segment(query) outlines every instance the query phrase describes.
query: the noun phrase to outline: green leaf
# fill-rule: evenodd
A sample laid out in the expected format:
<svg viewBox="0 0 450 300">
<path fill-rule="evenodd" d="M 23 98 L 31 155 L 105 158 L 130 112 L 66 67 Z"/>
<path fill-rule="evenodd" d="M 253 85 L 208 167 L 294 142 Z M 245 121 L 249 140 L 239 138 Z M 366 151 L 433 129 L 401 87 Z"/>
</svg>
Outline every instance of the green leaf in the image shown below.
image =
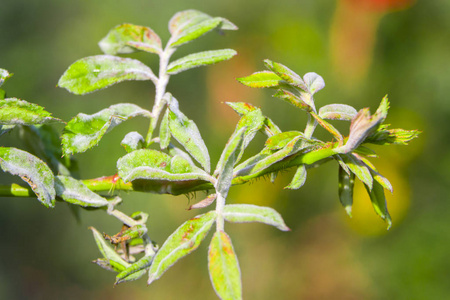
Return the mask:
<svg viewBox="0 0 450 300">
<path fill-rule="evenodd" d="M 284 188 L 291 189 L 297 189 L 301 188 L 304 184 L 306 180 L 307 176 L 306 165 L 303 164 L 298 167 L 290 184 Z"/>
<path fill-rule="evenodd" d="M 176 47 L 198 38 L 208 32 L 216 28 L 220 30 L 237 30 L 237 27 L 232 23 L 226 19 L 218 17 L 214 18 L 201 12 L 194 10 L 187 10 L 185 11 L 179 12 L 173 16 L 169 22 L 169 30 L 172 35 L 170 46 L 172 47 Z"/>
<path fill-rule="evenodd" d="M 14 148 L 0 147 L 0 166 L 4 171 L 21 177 L 24 181 L 28 183 L 40 202 L 47 207 L 54 207 L 55 201 L 54 176 L 51 170 L 43 161 L 27 152 Z"/>
<path fill-rule="evenodd" d="M 128 80 L 151 80 L 157 83 L 157 78 L 149 67 L 137 60 L 129 58 L 124 58 L 108 55 L 98 55 L 84 58 L 77 61 L 68 68 L 59 80 L 58 86 L 64 88 L 73 93 L 80 95 L 90 93 L 110 86 L 114 84 Z"/>
<path fill-rule="evenodd" d="M 124 260 L 123 260 L 119 254 L 111 247 L 109 243 L 105 241 L 102 234 L 99 232 L 93 227 L 89 227 L 89 228 L 92 232 L 98 248 L 104 258 L 108 259 L 111 266 L 114 270 L 121 272 L 127 268 L 131 265 Z"/>
<path fill-rule="evenodd" d="M 115 27 L 99 42 L 99 46 L 104 53 L 112 55 L 119 54 L 126 54 L 135 52 L 136 50 L 140 50 L 158 54 L 162 52 L 162 46 L 160 38 L 151 28 L 130 24 L 123 24 Z"/>
<path fill-rule="evenodd" d="M 352 173 L 348 174 L 345 170 L 345 169 L 340 166 L 339 167 L 339 198 L 342 205 L 346 211 L 349 216 L 352 217 L 353 192 L 354 183 L 355 179 L 355 175 Z"/>
<path fill-rule="evenodd" d="M 6 91 L 2 89 L 0 89 L 0 99 L 5 99 L 6 95 Z"/>
<path fill-rule="evenodd" d="M 310 94 L 312 95 L 314 94 L 325 87 L 325 83 L 322 77 L 314 72 L 311 72 L 304 75 L 303 79 L 307 87 Z"/>
<path fill-rule="evenodd" d="M 241 176 L 253 174 L 257 174 L 263 171 L 268 168 L 272 165 L 282 160 L 287 157 L 295 154 L 305 149 L 311 148 L 315 144 L 311 144 L 311 141 L 306 139 L 301 134 L 291 140 L 284 148 L 274 153 L 261 153 L 261 155 L 258 155 L 253 158 L 250 158 L 246 161 L 242 163 L 235 168 L 235 176 Z"/>
<path fill-rule="evenodd" d="M 55 186 L 56 194 L 60 197 L 66 202 L 84 207 L 102 207 L 108 205 L 108 201 L 104 198 L 93 192 L 85 185 L 80 181 L 68 176 L 61 176 L 56 176 L 55 182 Z"/>
<path fill-rule="evenodd" d="M 80 113 L 68 123 L 64 130 L 64 133 L 62 137 L 63 151 L 65 155 L 83 152 L 98 144 L 101 138 L 115 127 L 124 121 L 137 116 L 151 117 L 151 113 L 148 111 L 143 109 L 136 105 L 128 103 L 123 103 L 119 104 L 115 104 L 92 115 Z"/>
<path fill-rule="evenodd" d="M 313 110 L 312 109 L 310 105 L 306 103 L 301 95 L 294 91 L 288 90 L 285 88 L 281 89 L 279 89 L 273 96 L 281 99 L 303 110 L 308 111 L 308 112 Z"/>
<path fill-rule="evenodd" d="M 255 136 L 258 131 L 264 126 L 265 117 L 262 114 L 261 110 L 258 108 L 244 115 L 239 121 L 236 127 L 235 132 L 239 131 L 242 128 L 246 127 L 246 130 L 244 134 L 242 147 L 240 149 L 236 158 L 236 163 L 240 160 L 242 156 L 244 151 Z"/>
<path fill-rule="evenodd" d="M 119 283 L 131 281 L 136 280 L 143 276 L 146 272 L 147 270 L 150 266 L 153 260 L 153 256 L 144 256 L 136 262 L 132 264 L 127 268 L 121 272 L 116 276 L 116 280 L 115 285 L 119 284 Z"/>
<path fill-rule="evenodd" d="M 278 150 L 284 148 L 289 142 L 295 138 L 300 136 L 304 137 L 304 133 L 297 131 L 289 131 L 285 132 L 282 132 L 278 134 L 272 136 L 267 139 L 265 143 L 265 147 L 271 150 Z"/>
<path fill-rule="evenodd" d="M 52 117 L 50 113 L 44 110 L 44 108 L 35 104 L 22 100 L 15 98 L 8 98 L 6 99 L 0 99 L 0 124 L 5 125 L 29 125 L 62 122 L 61 120 L 56 118 Z"/>
<path fill-rule="evenodd" d="M 210 159 L 207 147 L 206 146 L 194 121 L 189 119 L 180 111 L 178 107 L 178 103 L 175 98 L 172 97 L 169 108 L 170 108 L 169 115 L 169 126 L 171 134 L 192 156 L 195 160 L 199 162 L 207 173 L 211 172 L 210 171 Z"/>
<path fill-rule="evenodd" d="M 167 181 L 183 181 L 198 180 L 209 181 L 210 176 L 199 168 L 191 164 L 179 155 L 172 157 L 160 151 L 149 149 L 142 149 L 131 152 L 119 159 L 117 163 L 118 175 L 126 182 L 132 181 L 138 179 L 164 180 Z"/>
<path fill-rule="evenodd" d="M 391 193 L 393 192 L 393 188 L 391 184 L 388 179 L 383 176 L 379 173 L 378 172 L 375 166 L 366 158 L 356 154 L 353 154 L 357 157 L 367 166 L 370 172 L 374 179 L 386 189 L 390 191 Z"/>
<path fill-rule="evenodd" d="M 13 74 L 8 72 L 7 70 L 0 68 L 0 86 L 2 86 L 9 78 L 13 76 Z"/>
<path fill-rule="evenodd" d="M 282 217 L 278 212 L 271 208 L 248 204 L 231 204 L 229 205 L 225 205 L 224 210 L 224 219 L 230 222 L 237 223 L 259 222 L 264 224 L 271 225 L 277 228 L 282 231 L 291 231 L 286 225 Z"/>
<path fill-rule="evenodd" d="M 237 258 L 232 245 L 230 237 L 224 231 L 216 231 L 211 241 L 208 253 L 208 265 L 210 277 L 212 283 L 215 291 L 221 300 L 237 300 L 242 299 L 242 287 L 240 270 Z"/>
<path fill-rule="evenodd" d="M 324 119 L 339 120 L 343 120 L 350 121 L 355 117 L 357 113 L 356 109 L 351 106 L 343 104 L 331 104 L 323 106 L 319 110 L 319 116 Z"/>
<path fill-rule="evenodd" d="M 279 82 L 282 80 L 279 76 L 272 72 L 268 71 L 259 71 L 261 72 L 256 72 L 246 77 L 238 78 L 237 79 L 239 82 L 246 86 L 254 88 L 270 88 L 277 87 L 279 86 Z"/>
<path fill-rule="evenodd" d="M 128 153 L 139 149 L 144 148 L 145 143 L 144 139 L 141 134 L 135 131 L 134 131 L 127 133 L 121 142 L 121 144 L 125 149 Z"/>
<path fill-rule="evenodd" d="M 166 109 L 165 113 L 161 121 L 160 126 L 159 134 L 160 142 L 160 147 L 162 150 L 167 148 L 168 147 L 170 143 L 170 139 L 171 135 L 170 136 L 169 117 L 169 109 Z"/>
<path fill-rule="evenodd" d="M 374 187 L 370 188 L 366 185 L 364 185 L 370 197 L 372 204 L 373 207 L 376 213 L 388 224 L 387 229 L 389 229 L 392 225 L 392 221 L 388 211 L 383 186 L 379 183 L 376 181 L 374 181 L 373 186 Z"/>
<path fill-rule="evenodd" d="M 155 280 L 159 279 L 165 271 L 171 267 L 178 260 L 196 250 L 207 234 L 215 221 L 216 215 L 215 211 L 211 211 L 209 212 L 195 217 L 185 222 L 171 234 L 156 254 L 149 271 L 149 275 L 148 284 L 152 283 Z"/>
<path fill-rule="evenodd" d="M 222 153 L 216 168 L 216 172 L 214 172 L 218 174 L 218 179 L 215 187 L 218 193 L 220 193 L 223 198 L 227 198 L 228 191 L 231 186 L 231 182 L 233 177 L 233 168 L 236 162 L 237 157 L 243 146 L 244 140 L 244 135 L 247 129 L 248 128 L 244 127 L 234 132 L 228 141 Z"/>
<path fill-rule="evenodd" d="M 232 108 L 235 112 L 239 114 L 241 117 L 246 114 L 257 109 L 259 109 L 248 103 L 242 102 L 226 102 L 226 104 Z M 264 131 L 266 135 L 270 137 L 271 136 L 282 132 L 281 131 L 278 127 L 279 126 L 275 125 L 271 119 L 267 117 L 265 117 L 264 124 Z"/>
<path fill-rule="evenodd" d="M 264 62 L 266 67 L 278 75 L 282 79 L 290 84 L 300 88 L 305 91 L 307 91 L 307 87 L 305 83 L 301 77 L 290 69 L 284 65 L 279 63 L 274 62 L 268 59 L 265 59 Z"/>
<path fill-rule="evenodd" d="M 167 73 L 171 75 L 177 74 L 186 70 L 198 67 L 203 66 L 214 64 L 222 61 L 231 59 L 233 56 L 237 55 L 237 51 L 230 49 L 223 49 L 221 50 L 216 50 L 200 52 L 188 55 L 173 62 L 168 65 Z"/>
<path fill-rule="evenodd" d="M 344 162 L 349 168 L 356 176 L 361 181 L 367 186 L 371 189 L 372 189 L 373 183 L 373 178 L 366 164 L 353 154 L 342 154 L 344 155 L 340 155 L 340 156 Z"/>
</svg>

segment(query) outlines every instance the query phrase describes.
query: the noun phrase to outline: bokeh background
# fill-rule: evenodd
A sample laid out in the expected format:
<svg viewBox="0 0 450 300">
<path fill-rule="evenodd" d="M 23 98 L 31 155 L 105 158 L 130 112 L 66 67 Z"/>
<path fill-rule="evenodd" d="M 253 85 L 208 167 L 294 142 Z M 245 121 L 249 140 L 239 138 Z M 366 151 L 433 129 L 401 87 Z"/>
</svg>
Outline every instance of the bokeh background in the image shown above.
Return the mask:
<svg viewBox="0 0 450 300">
<path fill-rule="evenodd" d="M 145 107 L 151 107 L 154 90 L 150 82 L 126 82 L 86 96 L 76 96 L 55 87 L 60 76 L 71 63 L 80 58 L 101 53 L 96 43 L 115 25 L 126 22 L 148 26 L 154 29 L 164 41 L 168 40 L 167 22 L 176 11 L 192 8 L 227 18 L 239 26 L 239 31 L 220 36 L 211 33 L 181 48 L 175 58 L 197 51 L 225 48 L 235 48 L 240 54 L 231 60 L 211 67 L 191 70 L 173 77 L 168 88 L 180 102 L 181 108 L 188 116 L 196 121 L 211 152 L 212 161 L 216 161 L 238 118 L 222 101 L 246 101 L 258 106 L 284 130 L 303 130 L 306 117 L 299 111 L 271 97 L 269 91 L 253 90 L 238 84 L 234 79 L 263 69 L 262 59 L 268 58 L 283 63 L 301 74 L 312 71 L 324 76 L 327 87 L 316 95 L 317 106 L 344 102 L 357 108 L 370 107 L 374 111 L 384 95 L 389 94 L 391 108 L 387 121 L 394 127 L 423 130 L 422 135 L 409 146 L 377 148 L 380 158 L 375 161 L 376 166 L 393 184 L 395 193 L 387 198 L 394 225 L 390 231 L 375 214 L 361 186 L 356 186 L 353 219 L 348 218 L 338 202 L 337 165 L 332 162 L 310 172 L 305 186 L 297 191 L 284 190 L 292 175 L 291 170 L 281 174 L 274 184 L 264 180 L 231 189 L 229 203 L 250 203 L 272 206 L 282 214 L 292 231 L 285 234 L 262 224 L 229 224 L 225 227 L 232 237 L 241 267 L 245 299 L 446 299 L 450 294 L 450 155 L 449 148 L 450 138 L 450 2 L 446 0 L 301 0 L 264 1 L 98 0 L 63 1 L 51 0 L 0 0 L 0 66 L 16 74 L 4 86 L 9 96 L 21 98 L 44 106 L 56 116 L 68 122 L 77 112 L 94 113 L 114 103 L 132 102 Z M 217 299 L 208 278 L 206 261 L 207 241 L 194 253 L 180 261 L 159 280 L 147 287 L 144 279 L 113 287 L 114 275 L 90 263 L 99 256 L 88 225 L 113 235 L 121 225 L 103 212 L 82 211 L 80 221 L 75 220 L 67 204 L 57 203 L 56 209 L 46 209 L 35 200 L 2 198 L 0 204 L 0 299 Z M 172 197 L 134 193 L 124 195 L 122 210 L 128 213 L 138 210 L 148 211 L 150 236 L 160 243 L 183 222 L 199 212 L 186 211 L 190 201 L 184 196 Z M 134 119 L 119 126 L 91 151 L 77 155 L 83 179 L 115 174 L 115 160 L 126 153 L 118 143 L 126 133 L 137 128 L 143 133 L 148 125 L 144 119 Z M 130 56 L 140 59 L 157 71 L 157 56 L 138 53 Z M 21 147 L 15 132 L 2 138 L 2 145 Z M 261 136 L 248 151 L 256 151 L 263 141 Z M 1 183 L 11 182 L 14 178 L 2 173 Z"/>
</svg>

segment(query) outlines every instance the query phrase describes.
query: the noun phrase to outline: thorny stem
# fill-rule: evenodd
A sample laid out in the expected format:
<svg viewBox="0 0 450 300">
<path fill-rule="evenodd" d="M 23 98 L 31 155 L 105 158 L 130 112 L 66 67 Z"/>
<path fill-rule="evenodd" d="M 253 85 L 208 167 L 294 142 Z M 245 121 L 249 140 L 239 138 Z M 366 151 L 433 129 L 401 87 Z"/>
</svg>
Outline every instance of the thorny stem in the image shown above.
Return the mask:
<svg viewBox="0 0 450 300">
<path fill-rule="evenodd" d="M 288 157 L 259 172 L 246 175 L 238 175 L 233 178 L 232 185 L 238 185 L 243 184 L 255 179 L 271 173 L 305 164 L 310 166 L 325 162 L 332 156 L 339 153 L 335 150 L 339 146 L 337 142 L 330 142 L 327 146 L 320 149 Z M 145 186 L 133 186 L 132 182 L 124 183 L 120 178 L 116 180 L 110 180 L 115 176 L 110 176 L 84 180 L 83 183 L 91 190 L 98 193 L 100 192 L 123 191 L 135 191 L 161 193 L 167 193 L 167 189 L 151 189 Z M 13 195 L 11 191 L 14 186 L 0 186 L 0 197 L 16 196 L 25 197 L 36 197 L 31 189 L 14 184 L 15 194 Z M 198 191 L 214 189 L 214 184 L 212 180 L 211 182 L 202 182 L 185 189 L 181 189 L 176 192 L 172 190 L 172 194 L 177 195 Z M 155 181 L 155 188 L 157 185 L 157 181 Z M 159 184 L 164 186 L 164 183 Z"/>
</svg>

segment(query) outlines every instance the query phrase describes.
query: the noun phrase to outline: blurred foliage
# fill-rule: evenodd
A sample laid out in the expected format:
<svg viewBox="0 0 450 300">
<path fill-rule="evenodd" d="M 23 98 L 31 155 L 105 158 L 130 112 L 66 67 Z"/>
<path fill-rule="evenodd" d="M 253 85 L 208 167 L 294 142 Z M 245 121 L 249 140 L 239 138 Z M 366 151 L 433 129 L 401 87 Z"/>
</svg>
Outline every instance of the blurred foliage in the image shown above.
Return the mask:
<svg viewBox="0 0 450 300">
<path fill-rule="evenodd" d="M 270 97 L 269 92 L 246 89 L 234 80 L 262 68 L 262 59 L 269 58 L 278 61 L 301 73 L 313 71 L 322 75 L 328 84 L 315 101 L 345 102 L 358 108 L 369 106 L 374 109 L 384 94 L 389 93 L 391 108 L 387 121 L 394 127 L 424 130 L 423 134 L 408 147 L 393 146 L 376 165 L 393 183 L 394 195 L 387 199 L 395 226 L 387 233 L 381 219 L 374 219 L 368 200 L 362 197 L 355 200 L 353 219 L 348 219 L 337 198 L 337 166 L 332 164 L 310 172 L 305 186 L 298 191 L 282 190 L 292 176 L 281 175 L 273 185 L 263 181 L 231 189 L 230 201 L 271 205 L 281 213 L 292 232 L 283 234 L 267 226 L 255 224 L 235 228 L 233 224 L 227 225 L 233 235 L 243 274 L 244 298 L 257 299 L 443 299 L 450 294 L 449 222 L 450 161 L 448 120 L 450 116 L 450 51 L 450 1 L 418 1 L 406 9 L 393 12 L 374 12 L 369 36 L 350 36 L 347 47 L 357 47 L 362 38 L 373 41 L 366 54 L 370 54 L 363 71 L 353 80 L 347 79 L 332 61 L 340 48 L 333 47 L 332 36 L 339 28 L 337 12 L 355 1 L 295 0 L 277 1 L 183 1 L 179 0 L 135 1 L 114 0 L 110 1 L 2 0 L 0 14 L 0 66 L 16 74 L 5 85 L 8 94 L 42 105 L 56 117 L 68 121 L 79 112 L 92 114 L 107 106 L 129 99 L 143 107 L 149 107 L 154 91 L 150 83 L 126 82 L 101 92 L 80 97 L 55 88 L 57 81 L 69 64 L 82 57 L 101 53 L 96 43 L 115 25 L 126 22 L 149 26 L 167 41 L 167 20 L 175 11 L 191 8 L 228 18 L 241 29 L 224 37 L 208 35 L 195 44 L 185 46 L 187 51 L 206 49 L 204 45 L 236 49 L 240 55 L 229 62 L 174 77 L 169 87 L 187 115 L 196 121 L 202 131 L 211 130 L 204 136 L 207 145 L 215 145 L 210 150 L 213 162 L 217 160 L 237 118 L 222 101 L 245 101 L 259 106 L 284 130 L 292 130 L 304 123 L 304 118 L 286 104 Z M 60 202 L 54 210 L 45 209 L 36 201 L 2 198 L 0 213 L 1 238 L 0 257 L 0 299 L 124 299 L 156 298 L 165 299 L 217 299 L 207 277 L 206 246 L 185 259 L 149 288 L 141 280 L 112 288 L 111 275 L 88 262 L 97 257 L 97 249 L 86 226 L 100 228 L 121 227 L 99 213 L 82 211 L 79 223 Z M 182 196 L 175 198 L 160 195 L 124 194 L 123 210 L 130 212 L 136 210 L 149 211 L 149 232 L 156 241 L 163 241 L 179 224 L 196 213 L 187 211 L 189 200 Z M 136 119 L 115 129 L 119 134 L 109 136 L 94 150 L 78 156 L 82 179 L 115 173 L 114 161 L 126 152 L 118 144 L 131 126 L 147 127 L 145 121 Z M 129 56 L 141 59 L 157 70 L 156 58 L 138 53 Z M 17 145 L 17 136 L 13 133 L 2 138 L 9 147 Z M 352 69 L 357 62 L 350 57 L 342 68 Z M 13 177 L 1 174 L 1 182 L 9 182 Z M 199 104 L 208 106 L 208 111 L 196 111 Z M 213 78 L 224 78 L 220 85 Z"/>
</svg>

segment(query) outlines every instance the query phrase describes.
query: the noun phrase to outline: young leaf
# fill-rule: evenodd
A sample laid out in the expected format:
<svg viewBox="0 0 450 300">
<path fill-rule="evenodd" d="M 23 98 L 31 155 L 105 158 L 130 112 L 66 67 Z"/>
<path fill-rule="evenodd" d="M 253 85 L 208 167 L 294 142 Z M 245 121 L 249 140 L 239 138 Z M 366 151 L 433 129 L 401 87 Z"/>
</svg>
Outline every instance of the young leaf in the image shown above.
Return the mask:
<svg viewBox="0 0 450 300">
<path fill-rule="evenodd" d="M 311 72 L 304 75 L 303 79 L 307 87 L 310 94 L 312 95 L 314 94 L 325 87 L 325 83 L 322 77 L 314 72 Z"/>
<path fill-rule="evenodd" d="M 152 29 L 142 26 L 130 24 L 123 24 L 115 27 L 99 42 L 99 46 L 104 53 L 109 55 L 133 53 L 137 50 L 140 50 L 158 54 L 162 52 L 162 46 L 160 38 Z"/>
<path fill-rule="evenodd" d="M 144 275 L 151 264 L 153 259 L 153 256 L 144 256 L 136 262 L 132 264 L 127 268 L 121 272 L 116 276 L 116 281 L 114 285 L 116 285 L 120 283 L 125 282 L 136 280 L 143 276 Z"/>
<path fill-rule="evenodd" d="M 80 181 L 68 176 L 63 176 L 59 175 L 61 176 L 56 176 L 55 185 L 56 195 L 62 198 L 66 202 L 84 207 L 102 207 L 108 205 L 108 201 L 104 198 L 93 192 L 85 185 Z"/>
<path fill-rule="evenodd" d="M 11 77 L 12 77 L 13 74 L 8 72 L 7 70 L 0 68 L 0 85 L 1 87 L 4 83 L 5 82 Z"/>
<path fill-rule="evenodd" d="M 373 178 L 366 164 L 353 154 L 342 154 L 344 155 L 340 155 L 340 156 L 344 162 L 349 168 L 356 176 L 360 180 L 371 190 L 373 185 Z"/>
<path fill-rule="evenodd" d="M 417 130 L 392 129 L 388 129 L 389 125 L 381 125 L 377 130 L 367 137 L 364 141 L 364 143 L 369 143 L 381 145 L 389 145 L 393 144 L 402 145 L 406 145 L 413 139 L 418 137 L 421 132 Z"/>
<path fill-rule="evenodd" d="M 350 127 L 350 132 L 349 137 L 345 145 L 338 149 L 339 153 L 348 153 L 357 148 L 360 144 L 364 142 L 367 137 L 371 136 L 385 119 L 389 108 L 389 101 L 386 95 L 382 100 L 379 107 L 374 115 L 371 116 L 368 108 L 361 109 L 357 114 L 352 120 Z"/>
<path fill-rule="evenodd" d="M 210 277 L 212 283 L 215 291 L 221 300 L 237 300 L 242 299 L 242 287 L 240 270 L 237 258 L 232 245 L 230 237 L 224 231 L 216 231 L 211 241 L 208 253 L 208 265 Z"/>
<path fill-rule="evenodd" d="M 252 105 L 248 103 L 242 102 L 226 102 L 226 104 L 230 106 L 233 110 L 241 116 L 241 117 L 246 114 L 257 109 L 257 108 Z M 265 117 L 264 122 L 264 133 L 269 137 L 282 132 L 281 131 L 276 124 L 275 125 L 271 119 L 267 117 Z"/>
<path fill-rule="evenodd" d="M 170 47 L 176 47 L 198 38 L 208 32 L 216 28 L 220 30 L 236 30 L 237 28 L 234 24 L 224 18 L 216 17 L 214 18 L 201 12 L 194 10 L 189 10 L 185 11 L 179 12 L 173 16 L 169 23 L 169 30 L 172 35 Z"/>
<path fill-rule="evenodd" d="M 319 110 L 319 116 L 324 119 L 337 120 L 345 120 L 350 121 L 355 117 L 357 113 L 356 109 L 348 105 L 342 104 L 331 104 L 323 106 Z"/>
<path fill-rule="evenodd" d="M 246 127 L 246 130 L 244 134 L 242 147 L 240 149 L 236 158 L 236 163 L 240 160 L 242 156 L 244 151 L 255 136 L 258 131 L 264 126 L 265 117 L 262 114 L 261 110 L 258 108 L 244 115 L 239 121 L 236 127 L 235 132 L 239 131 L 241 128 Z"/>
<path fill-rule="evenodd" d="M 144 139 L 141 134 L 135 131 L 127 133 L 121 142 L 121 144 L 125 149 L 128 153 L 139 149 L 143 148 L 145 143 Z"/>
<path fill-rule="evenodd" d="M 218 179 L 216 185 L 216 189 L 218 193 L 220 193 L 223 198 L 226 198 L 230 187 L 233 176 L 233 168 L 236 162 L 237 157 L 239 152 L 243 146 L 244 135 L 247 129 L 248 128 L 244 127 L 234 132 L 228 141 L 222 153 L 218 163 L 215 171 L 218 175 Z"/>
<path fill-rule="evenodd" d="M 355 176 L 353 173 L 348 174 L 345 170 L 345 169 L 340 166 L 339 169 L 339 198 L 342 205 L 346 211 L 349 216 L 352 217 L 353 192 L 353 191 Z"/>
<path fill-rule="evenodd" d="M 264 62 L 265 66 L 276 74 L 288 83 L 300 88 L 305 91 L 307 91 L 307 87 L 305 83 L 301 77 L 297 74 L 287 67 L 279 63 L 274 62 L 268 59 L 265 59 Z"/>
<path fill-rule="evenodd" d="M 270 88 L 277 87 L 279 86 L 279 82 L 283 79 L 279 77 L 279 76 L 272 72 L 268 71 L 259 71 L 261 72 L 256 72 L 246 77 L 238 78 L 237 79 L 240 83 L 246 86 L 254 88 Z"/>
<path fill-rule="evenodd" d="M 44 110 L 44 108 L 38 105 L 22 100 L 15 98 L 8 98 L 6 99 L 0 99 L 0 124 L 5 125 L 29 125 L 51 123 L 62 122 L 62 120 L 52 117 L 50 113 Z"/>
<path fill-rule="evenodd" d="M 170 139 L 171 135 L 170 136 L 169 119 L 169 109 L 166 109 L 165 113 L 161 121 L 160 126 L 159 134 L 160 142 L 160 147 L 162 150 L 167 148 L 168 147 L 170 143 Z"/>
<path fill-rule="evenodd" d="M 290 230 L 286 225 L 282 217 L 278 212 L 273 209 L 269 207 L 265 207 L 248 204 L 232 204 L 224 206 L 224 219 L 230 222 L 237 223 L 259 222 L 264 224 L 271 225 L 277 228 L 282 231 L 288 231 Z"/>
<path fill-rule="evenodd" d="M 194 121 L 189 119 L 180 111 L 175 103 L 174 99 L 173 97 L 170 105 L 169 118 L 169 126 L 171 134 L 192 156 L 196 160 L 200 163 L 206 172 L 209 173 L 210 171 L 210 159 L 207 147 L 206 146 Z"/>
<path fill-rule="evenodd" d="M 178 260 L 196 250 L 207 234 L 215 221 L 216 215 L 215 211 L 211 211 L 209 212 L 195 217 L 185 222 L 171 234 L 156 254 L 149 271 L 149 275 L 148 284 L 160 278 L 166 270 L 170 268 Z"/>
<path fill-rule="evenodd" d="M 388 211 L 383 187 L 378 181 L 374 181 L 373 186 L 374 187 L 370 189 L 367 185 L 364 185 L 370 197 L 372 204 L 373 207 L 376 213 L 388 224 L 387 229 L 389 229 L 392 225 L 392 221 Z"/>
<path fill-rule="evenodd" d="M 303 135 L 299 135 L 291 140 L 284 148 L 274 153 L 266 153 L 266 152 L 261 155 L 257 155 L 256 159 L 254 158 L 250 158 L 246 161 L 242 163 L 235 168 L 235 176 L 241 176 L 260 173 L 274 164 L 278 162 L 287 157 L 297 153 L 312 146 L 311 140 L 305 139 Z"/>
<path fill-rule="evenodd" d="M 209 175 L 199 168 L 192 165 L 186 160 L 180 156 L 176 156 L 172 157 L 160 151 L 149 149 L 142 149 L 131 152 L 119 159 L 117 163 L 118 175 L 126 182 L 132 181 L 138 179 L 164 180 L 171 181 L 179 181 L 200 180 L 209 181 Z"/>
<path fill-rule="evenodd" d="M 128 103 L 122 103 L 120 104 L 115 104 L 92 115 L 88 115 L 80 113 L 68 123 L 64 130 L 64 133 L 62 137 L 63 151 L 65 155 L 83 152 L 96 145 L 105 134 L 124 121 L 137 116 L 151 117 L 151 113 L 148 111 L 143 109 L 136 105 Z"/>
<path fill-rule="evenodd" d="M 284 188 L 291 189 L 297 189 L 301 188 L 304 184 L 306 180 L 307 176 L 306 165 L 303 164 L 298 167 L 294 176 L 290 184 Z"/>
<path fill-rule="evenodd" d="M 157 83 L 157 78 L 149 67 L 137 60 L 129 58 L 124 58 L 108 55 L 98 55 L 84 58 L 77 61 L 68 68 L 59 80 L 58 86 L 62 87 L 75 94 L 81 95 L 93 92 L 105 88 L 114 84 L 128 80 L 151 80 Z"/>
<path fill-rule="evenodd" d="M 47 207 L 53 207 L 55 203 L 54 175 L 51 170 L 43 161 L 27 152 L 14 148 L 0 147 L 0 166 L 4 171 L 21 177 L 24 181 L 28 183 L 40 202 Z"/>
<path fill-rule="evenodd" d="M 265 143 L 265 147 L 271 150 L 278 150 L 284 148 L 289 142 L 295 138 L 300 136 L 304 137 L 304 133 L 297 131 L 289 131 L 285 132 L 282 132 L 278 134 L 272 136 L 267 139 Z"/>
<path fill-rule="evenodd" d="M 310 105 L 305 102 L 301 94 L 299 95 L 298 95 L 294 92 L 285 88 L 282 88 L 277 91 L 273 96 L 283 100 L 301 109 L 309 112 L 313 110 Z"/>
<path fill-rule="evenodd" d="M 171 75 L 177 74 L 186 70 L 198 67 L 203 66 L 214 64 L 222 61 L 230 59 L 238 53 L 234 50 L 230 49 L 224 49 L 220 50 L 216 50 L 200 52 L 188 55 L 173 62 L 168 65 L 167 73 Z"/>
<path fill-rule="evenodd" d="M 89 228 L 92 232 L 98 248 L 104 258 L 108 259 L 110 264 L 114 270 L 121 272 L 122 271 L 129 267 L 131 265 L 124 260 L 123 260 L 119 254 L 111 247 L 109 243 L 107 243 L 103 237 L 104 236 L 93 227 L 89 227 Z"/>
</svg>

